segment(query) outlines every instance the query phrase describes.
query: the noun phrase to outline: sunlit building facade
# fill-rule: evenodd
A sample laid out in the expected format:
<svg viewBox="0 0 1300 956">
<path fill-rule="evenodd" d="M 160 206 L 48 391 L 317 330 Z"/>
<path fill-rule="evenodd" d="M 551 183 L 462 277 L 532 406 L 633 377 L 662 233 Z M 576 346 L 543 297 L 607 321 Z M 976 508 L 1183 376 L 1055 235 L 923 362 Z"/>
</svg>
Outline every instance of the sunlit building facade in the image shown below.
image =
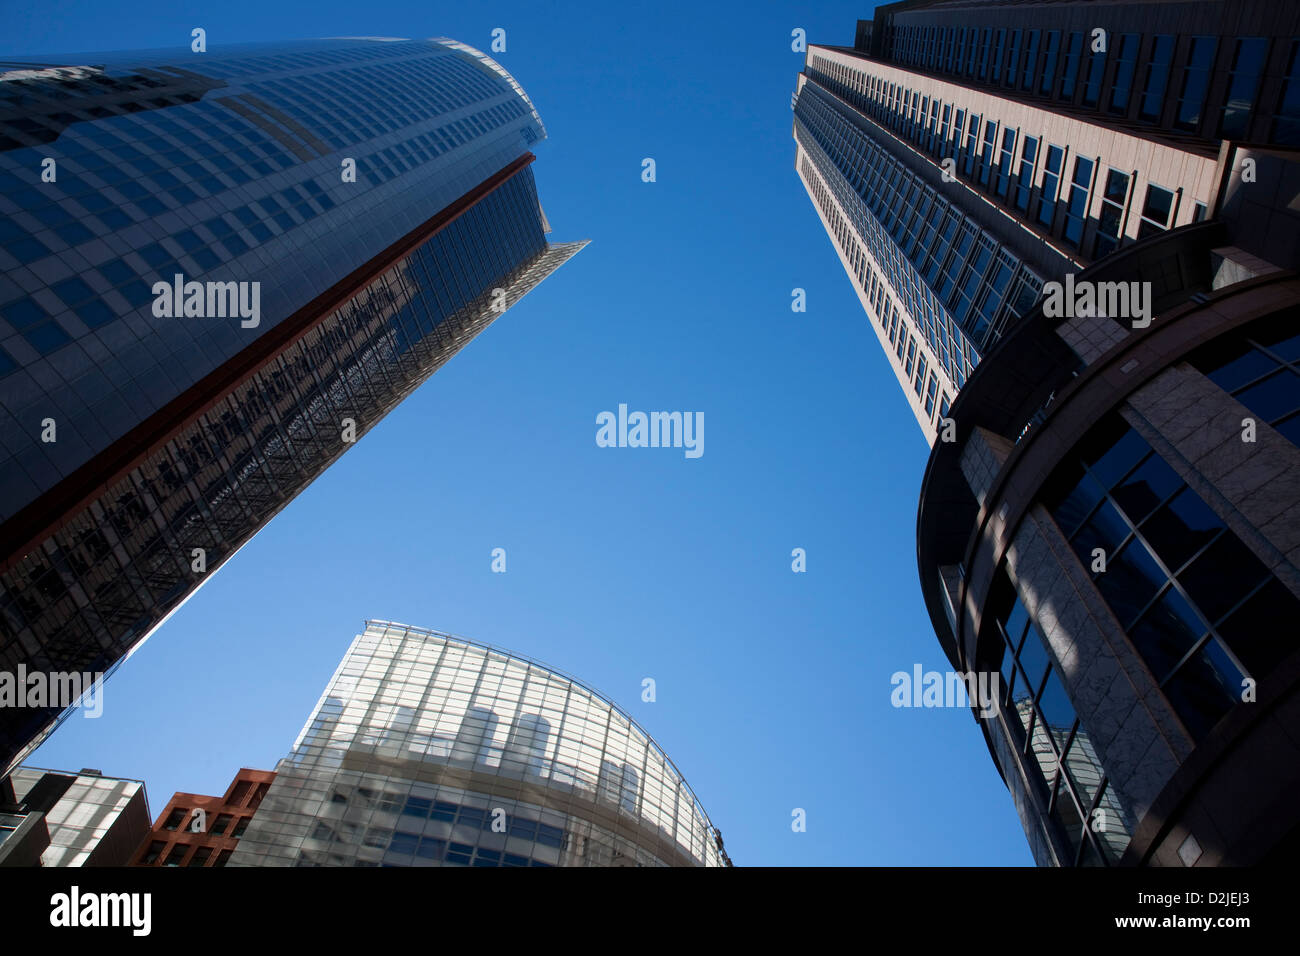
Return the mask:
<svg viewBox="0 0 1300 956">
<path fill-rule="evenodd" d="M 275 780 L 229 863 L 233 866 L 730 866 L 719 834 L 681 774 L 644 730 L 607 698 L 567 676 L 527 658 L 438 632 L 372 620 L 354 641 L 287 758 L 278 764 Z"/>
<path fill-rule="evenodd" d="M 0 670 L 107 673 L 279 510 L 465 344 L 581 248 L 583 243 L 550 244 L 530 165 L 545 130 L 524 90 L 493 59 L 454 40 L 349 39 L 177 52 L 106 54 L 0 66 L 0 657 Z M 0 767 L 14 764 L 49 732 L 61 711 L 33 706 L 0 713 Z"/>
<path fill-rule="evenodd" d="M 1045 283 L 1076 272 L 1128 243 L 1212 216 L 1221 197 L 1223 141 L 1300 145 L 1300 7 L 1267 3 L 1198 0 L 1182 3 L 1005 2 L 998 0 L 907 0 L 878 7 L 873 21 L 860 21 L 853 46 L 810 45 L 794 98 L 795 167 L 844 267 L 914 417 L 932 445 L 954 397 L 983 355 L 1032 307 Z"/>
</svg>

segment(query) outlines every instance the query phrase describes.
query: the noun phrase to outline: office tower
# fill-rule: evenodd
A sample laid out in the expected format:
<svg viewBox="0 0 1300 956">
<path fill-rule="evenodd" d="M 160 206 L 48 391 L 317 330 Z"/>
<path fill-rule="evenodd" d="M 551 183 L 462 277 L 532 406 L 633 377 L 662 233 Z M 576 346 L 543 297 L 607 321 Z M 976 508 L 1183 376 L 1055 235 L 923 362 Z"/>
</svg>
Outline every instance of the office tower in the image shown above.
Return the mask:
<svg viewBox="0 0 1300 956">
<path fill-rule="evenodd" d="M 1300 646 L 1293 623 L 1300 612 L 1300 254 L 1299 76 L 1300 7 L 1251 3 L 1011 4 L 973 4 L 944 25 L 932 18 L 942 4 L 895 4 L 882 23 L 858 29 L 874 48 L 910 51 L 988 97 L 967 105 L 981 120 L 963 127 L 998 150 L 988 161 L 995 205 L 1002 171 L 1013 203 L 1026 182 L 1030 212 L 1054 201 L 1053 229 L 1037 238 L 1069 247 L 1075 266 L 1046 273 L 1043 298 L 1003 329 L 951 403 L 949 433 L 934 441 L 919 500 L 917 563 L 929 615 L 954 670 L 999 674 L 1002 705 L 993 717 L 976 717 L 1040 865 L 1203 866 L 1284 862 L 1300 847 Z M 1089 138 L 1073 139 L 1068 126 L 1012 127 L 1000 102 L 1040 103 L 1048 93 L 1071 100 L 1067 123 L 1088 123 Z M 1073 56 L 1095 23 L 1110 33 L 1106 55 Z M 898 93 L 906 108 L 934 114 L 933 88 Z M 1006 77 L 1012 49 L 1022 52 L 1014 92 L 985 92 Z M 971 152 L 979 183 L 987 153 Z M 1028 162 L 1015 143 L 1038 150 Z"/>
<path fill-rule="evenodd" d="M 207 867 L 222 867 L 226 865 L 275 778 L 274 772 L 242 768 L 222 797 L 177 792 L 171 799 L 132 856 L 130 866 Z"/>
<path fill-rule="evenodd" d="M 83 56 L 4 65 L 0 77 L 0 542 L 0 670 L 106 672 L 135 647 L 205 579 L 335 459 L 485 326 L 579 250 L 584 243 L 549 244 L 530 165 L 544 128 L 528 96 L 497 62 L 454 40 L 343 39 L 270 46 Z M 0 765 L 12 765 L 48 734 L 60 710 L 34 707 L 0 712 Z"/>
<path fill-rule="evenodd" d="M 518 655 L 437 632 L 371 620 L 350 647 L 287 758 L 279 762 L 274 783 L 230 861 L 231 866 L 706 866 L 729 865 L 720 837 L 682 775 L 648 734 L 607 698 L 562 673 Z"/>
<path fill-rule="evenodd" d="M 85 769 L 73 774 L 23 766 L 0 780 L 0 866 L 37 866 L 62 867 L 126 865 L 149 830 L 149 814 L 144 782 L 105 777 L 97 770 Z"/>
<path fill-rule="evenodd" d="M 1031 309 L 1045 283 L 1079 271 L 1131 242 L 1216 215 L 1228 169 L 1221 142 L 1300 144 L 1300 62 L 1297 58 L 1300 10 L 1291 4 L 1205 0 L 1121 3 L 911 0 L 878 7 L 874 20 L 859 22 L 853 47 L 810 46 L 794 100 L 795 164 L 927 441 L 933 443 L 952 400 L 983 356 Z M 1251 235 L 1252 253 L 1271 248 L 1269 235 Z"/>
</svg>

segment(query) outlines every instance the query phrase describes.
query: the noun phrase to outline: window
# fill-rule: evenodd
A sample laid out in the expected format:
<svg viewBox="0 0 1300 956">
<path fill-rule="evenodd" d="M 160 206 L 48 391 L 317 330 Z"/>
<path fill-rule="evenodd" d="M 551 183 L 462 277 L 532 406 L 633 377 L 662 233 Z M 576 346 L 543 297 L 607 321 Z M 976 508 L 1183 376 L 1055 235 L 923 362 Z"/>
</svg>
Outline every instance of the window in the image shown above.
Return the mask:
<svg viewBox="0 0 1300 956">
<path fill-rule="evenodd" d="M 164 824 L 164 829 L 171 831 L 175 831 L 184 821 L 187 812 L 185 808 L 174 808 L 168 816 Z"/>
<path fill-rule="evenodd" d="M 201 846 L 197 848 L 187 864 L 188 867 L 201 867 L 206 865 L 211 855 L 212 848 L 207 846 Z"/>
<path fill-rule="evenodd" d="M 246 831 L 251 821 L 251 817 L 245 816 L 239 819 L 233 832 L 232 836 L 237 839 L 242 837 Z"/>
<path fill-rule="evenodd" d="M 986 121 L 984 129 L 983 142 L 979 164 L 979 183 L 986 188 L 990 185 L 990 174 L 995 160 L 997 123 L 993 121 Z"/>
<path fill-rule="evenodd" d="M 1138 234 L 1139 239 L 1164 231 L 1169 227 L 1174 201 L 1174 193 L 1166 188 L 1153 184 L 1149 184 L 1141 214 L 1141 221 Z"/>
<path fill-rule="evenodd" d="M 1202 222 L 1206 218 L 1207 212 L 1207 207 L 1205 203 L 1198 201 L 1194 203 L 1192 223 Z"/>
<path fill-rule="evenodd" d="M 1106 558 L 1105 572 L 1092 572 L 1094 582 L 1193 738 L 1200 739 L 1239 701 L 1243 676 L 1262 677 L 1294 648 L 1294 638 L 1279 641 L 1277 632 L 1251 633 L 1266 612 L 1272 620 L 1291 620 L 1300 610 L 1300 603 L 1163 459 L 1117 415 L 1111 415 L 1090 432 L 1067 463 L 1054 474 L 1044 500 L 1086 567 L 1092 568 L 1096 548 L 1103 548 Z"/>
<path fill-rule="evenodd" d="M 1050 230 L 1053 224 L 1060 179 L 1064 158 L 1064 148 L 1049 144 L 1044 170 L 1042 193 L 1037 213 L 1038 222 Z"/>
<path fill-rule="evenodd" d="M 1112 113 L 1123 115 L 1128 111 L 1140 40 L 1140 35 L 1130 33 L 1121 35 L 1115 76 L 1112 86 L 1108 109 Z"/>
<path fill-rule="evenodd" d="M 1254 323 L 1227 345 L 1220 340 L 1192 357 L 1191 363 L 1219 386 L 1230 393 L 1260 420 L 1270 425 L 1294 444 L 1300 445 L 1300 372 L 1300 333 L 1284 320 L 1273 319 Z"/>
<path fill-rule="evenodd" d="M 981 115 L 971 115 L 968 120 L 965 144 L 965 162 L 963 168 L 966 175 L 971 176 L 974 170 L 977 157 L 977 140 L 981 119 Z"/>
<path fill-rule="evenodd" d="M 1004 567 L 997 571 L 990 594 L 990 634 L 980 636 L 981 655 L 988 655 L 981 670 L 994 674 L 1000 701 L 1008 715 L 1007 724 L 1012 746 L 1019 751 L 1030 774 L 1030 785 L 1038 790 L 1057 828 L 1057 836 L 1071 852 L 1066 861 L 1074 865 L 1116 865 L 1129 841 L 1132 817 L 1109 790 L 1100 761 L 1054 667 L 1039 625 L 1029 617 Z M 1088 825 L 1099 810 L 1109 822 L 1105 828 Z"/>
<path fill-rule="evenodd" d="M 1004 58 L 1007 31 L 1004 27 L 996 30 L 996 37 L 992 60 L 992 73 L 991 78 L 994 83 L 1000 83 L 1002 75 L 1002 66 Z"/>
<path fill-rule="evenodd" d="M 1002 139 L 995 190 L 998 196 L 1004 198 L 1008 197 L 1012 173 L 1016 140 L 1016 131 L 1011 129 L 1004 129 Z"/>
<path fill-rule="evenodd" d="M 1073 31 L 1070 35 L 1065 57 L 1065 63 L 1060 95 L 1064 100 L 1073 100 L 1082 51 L 1083 38 L 1081 33 Z"/>
<path fill-rule="evenodd" d="M 1025 137 L 1020 164 L 1017 176 L 1017 182 L 1015 196 L 1015 206 L 1023 212 L 1028 213 L 1033 187 L 1034 171 L 1039 142 L 1037 138 L 1031 137 Z"/>
<path fill-rule="evenodd" d="M 925 408 L 927 419 L 933 418 L 937 389 L 937 379 L 934 373 L 931 372 L 926 386 L 925 403 Z"/>
<path fill-rule="evenodd" d="M 142 859 L 142 863 L 147 865 L 156 863 L 166 847 L 165 841 L 152 841 L 149 846 Z"/>
<path fill-rule="evenodd" d="M 1164 97 L 1171 65 L 1174 47 L 1174 38 L 1169 35 L 1157 35 L 1154 39 L 1150 58 L 1146 69 L 1138 118 L 1150 122 L 1158 122 L 1164 103 Z"/>
<path fill-rule="evenodd" d="M 225 834 L 233 818 L 231 814 L 220 814 L 210 827 L 210 833 L 217 835 Z"/>
<path fill-rule="evenodd" d="M 907 354 L 905 368 L 905 377 L 910 380 L 912 373 L 916 356 L 916 341 L 915 337 L 909 334 L 908 339 Z"/>
<path fill-rule="evenodd" d="M 1038 55 L 1038 50 L 1042 31 L 1038 30 L 1028 31 L 1023 66 L 1023 75 L 1020 85 L 1023 90 L 1032 91 L 1034 87 Z"/>
<path fill-rule="evenodd" d="M 1055 81 L 1061 36 L 1061 31 L 1048 31 L 1045 40 L 1043 54 L 1043 62 L 1039 84 L 1039 93 L 1046 96 L 1051 96 Z"/>
<path fill-rule="evenodd" d="M 940 408 L 939 415 L 940 419 L 946 419 L 951 405 L 951 400 L 947 393 L 943 393 L 940 403 Z"/>
<path fill-rule="evenodd" d="M 918 397 L 921 396 L 926 378 L 925 377 L 928 370 L 928 359 L 924 354 L 920 354 L 918 361 L 917 370 L 914 381 L 914 391 Z"/>
<path fill-rule="evenodd" d="M 1217 37 L 1193 37 L 1175 109 L 1174 128 L 1195 132 L 1200 125 L 1204 103 L 1217 47 Z"/>
<path fill-rule="evenodd" d="M 1219 124 L 1219 137 L 1230 139 L 1246 137 L 1249 118 L 1255 101 L 1268 50 L 1268 40 L 1261 38 L 1241 38 L 1236 41 L 1226 97 Z"/>
<path fill-rule="evenodd" d="M 1092 176 L 1095 165 L 1095 161 L 1077 156 L 1072 181 L 1069 188 L 1066 209 L 1065 224 L 1063 232 L 1066 240 L 1081 248 L 1087 217 Z"/>
<path fill-rule="evenodd" d="M 1098 105 L 1100 91 L 1106 63 L 1107 55 L 1106 50 L 1091 50 L 1088 60 L 1088 67 L 1081 102 L 1083 106 L 1094 107 Z"/>
<path fill-rule="evenodd" d="M 1011 40 L 1006 63 L 1005 84 L 1014 87 L 1017 83 L 1020 57 L 1022 31 L 1017 29 L 1011 31 Z"/>
<path fill-rule="evenodd" d="M 1120 238 L 1127 198 L 1130 175 L 1110 167 L 1104 186 L 1096 235 L 1094 240 L 1092 256 L 1096 259 L 1108 254 L 1120 245 Z"/>
<path fill-rule="evenodd" d="M 181 843 L 177 843 L 172 848 L 163 862 L 163 866 L 174 867 L 180 867 L 182 860 L 190 849 L 190 845 Z"/>
<path fill-rule="evenodd" d="M 1292 41 L 1286 75 L 1275 113 L 1273 125 L 1273 140 L 1279 144 L 1295 146 L 1300 144 L 1300 39 Z"/>
</svg>

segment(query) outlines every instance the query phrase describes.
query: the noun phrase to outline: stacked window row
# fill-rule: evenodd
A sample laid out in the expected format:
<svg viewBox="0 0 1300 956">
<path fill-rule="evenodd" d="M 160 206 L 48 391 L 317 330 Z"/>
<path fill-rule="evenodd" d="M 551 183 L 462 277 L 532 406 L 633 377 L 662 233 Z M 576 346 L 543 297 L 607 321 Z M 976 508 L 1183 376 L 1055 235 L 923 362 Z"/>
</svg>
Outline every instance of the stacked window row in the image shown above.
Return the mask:
<svg viewBox="0 0 1300 956">
<path fill-rule="evenodd" d="M 1006 715 L 1005 723 L 1020 754 L 1024 758 L 1044 806 L 1069 851 L 1068 861 L 1077 866 L 1116 865 L 1129 841 L 1131 822 L 1116 790 L 1109 784 L 1094 748 L 1052 663 L 1046 642 L 1002 568 L 997 576 L 990 599 L 996 631 L 991 647 L 990 667 L 996 667 L 1002 681 L 1000 703 Z"/>
<path fill-rule="evenodd" d="M 1070 156 L 1071 150 L 952 103 L 946 103 L 915 90 L 819 56 L 812 57 L 808 74 L 837 96 L 939 159 L 954 158 L 958 175 L 1045 235 L 1058 237 L 1090 258 L 1101 258 L 1124 243 L 1129 216 L 1138 215 L 1137 236 L 1138 240 L 1170 228 L 1179 219 L 1181 192 L 1149 182 L 1138 207 L 1133 172 L 1111 168 L 1101 171 L 1098 157 Z M 1189 221 L 1199 221 L 1206 216 L 1206 204 L 1196 201 Z M 1099 191 L 1097 219 L 1090 223 L 1088 214 Z"/>
<path fill-rule="evenodd" d="M 897 357 L 924 408 L 927 422 L 933 422 L 937 404 L 940 419 L 946 417 L 951 400 L 948 392 L 940 389 L 939 379 L 934 369 L 929 368 L 929 361 L 923 349 L 918 356 L 918 340 L 915 332 L 910 330 L 911 321 L 901 320 L 899 311 L 886 290 L 886 284 L 873 267 L 855 234 L 847 224 L 827 192 L 819 176 L 805 156 L 801 168 L 815 201 L 829 222 L 839 244 L 849 258 L 850 266 L 869 302 L 868 314 L 873 314 L 897 352 Z M 946 367 L 951 365 L 951 350 L 945 352 Z M 904 347 L 907 357 L 904 363 Z"/>
<path fill-rule="evenodd" d="M 1263 108 L 1273 116 L 1266 137 L 1277 144 L 1300 145 L 1300 38 L 1189 36 L 1166 34 L 1113 33 L 1099 43 L 1090 32 L 1002 28 L 895 26 L 892 59 L 900 64 L 969 79 L 1017 93 L 1047 98 L 1143 123 L 1207 137 L 1230 139 L 1248 138 L 1252 111 Z M 1258 102 L 1270 64 L 1283 78 L 1274 101 Z M 1226 72 L 1229 79 L 1220 99 L 1210 100 L 1211 78 L 1218 72 Z"/>
</svg>

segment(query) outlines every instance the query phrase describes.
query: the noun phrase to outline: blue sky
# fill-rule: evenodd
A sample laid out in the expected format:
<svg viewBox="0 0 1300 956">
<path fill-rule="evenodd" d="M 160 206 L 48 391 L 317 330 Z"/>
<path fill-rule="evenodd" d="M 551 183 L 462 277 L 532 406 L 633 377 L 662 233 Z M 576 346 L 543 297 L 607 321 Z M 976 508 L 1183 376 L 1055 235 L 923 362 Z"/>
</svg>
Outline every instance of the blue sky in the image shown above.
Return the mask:
<svg viewBox="0 0 1300 956">
<path fill-rule="evenodd" d="M 870 4 L 613 4 L 323 2 L 295 9 L 239 0 L 165 7 L 108 0 L 24 4 L 0 0 L 0 56 L 187 46 L 192 27 L 205 27 L 211 52 L 228 43 L 337 35 L 450 36 L 487 50 L 494 27 L 507 30 L 501 61 L 532 97 L 549 132 L 533 168 L 555 240 L 589 238 L 592 244 L 468 346 L 323 475 L 209 581 L 108 683 L 101 719 L 71 718 L 28 763 L 145 779 L 155 815 L 175 790 L 222 794 L 239 766 L 271 769 L 288 749 L 348 644 L 368 616 L 444 630 L 537 657 L 600 689 L 634 715 L 684 772 L 740 865 L 1030 865 L 1024 836 L 969 710 L 892 708 L 890 674 L 948 667 L 923 609 L 915 564 L 915 509 L 927 448 L 794 169 L 789 100 L 803 56 L 791 51 L 791 30 L 803 27 L 810 41 L 849 45 Z M 597 448 L 596 415 L 618 408 L 704 412 L 706 453 L 694 460 L 673 449 Z M 507 573 L 491 573 L 491 550 L 506 548 Z M 790 311 L 793 288 L 807 290 L 807 312 Z M 807 550 L 807 573 L 791 572 L 794 547 Z M 641 702 L 642 678 L 656 679 L 657 701 Z M 807 810 L 807 832 L 791 831 L 792 809 Z M 643 158 L 656 160 L 657 182 L 641 182 Z"/>
</svg>

